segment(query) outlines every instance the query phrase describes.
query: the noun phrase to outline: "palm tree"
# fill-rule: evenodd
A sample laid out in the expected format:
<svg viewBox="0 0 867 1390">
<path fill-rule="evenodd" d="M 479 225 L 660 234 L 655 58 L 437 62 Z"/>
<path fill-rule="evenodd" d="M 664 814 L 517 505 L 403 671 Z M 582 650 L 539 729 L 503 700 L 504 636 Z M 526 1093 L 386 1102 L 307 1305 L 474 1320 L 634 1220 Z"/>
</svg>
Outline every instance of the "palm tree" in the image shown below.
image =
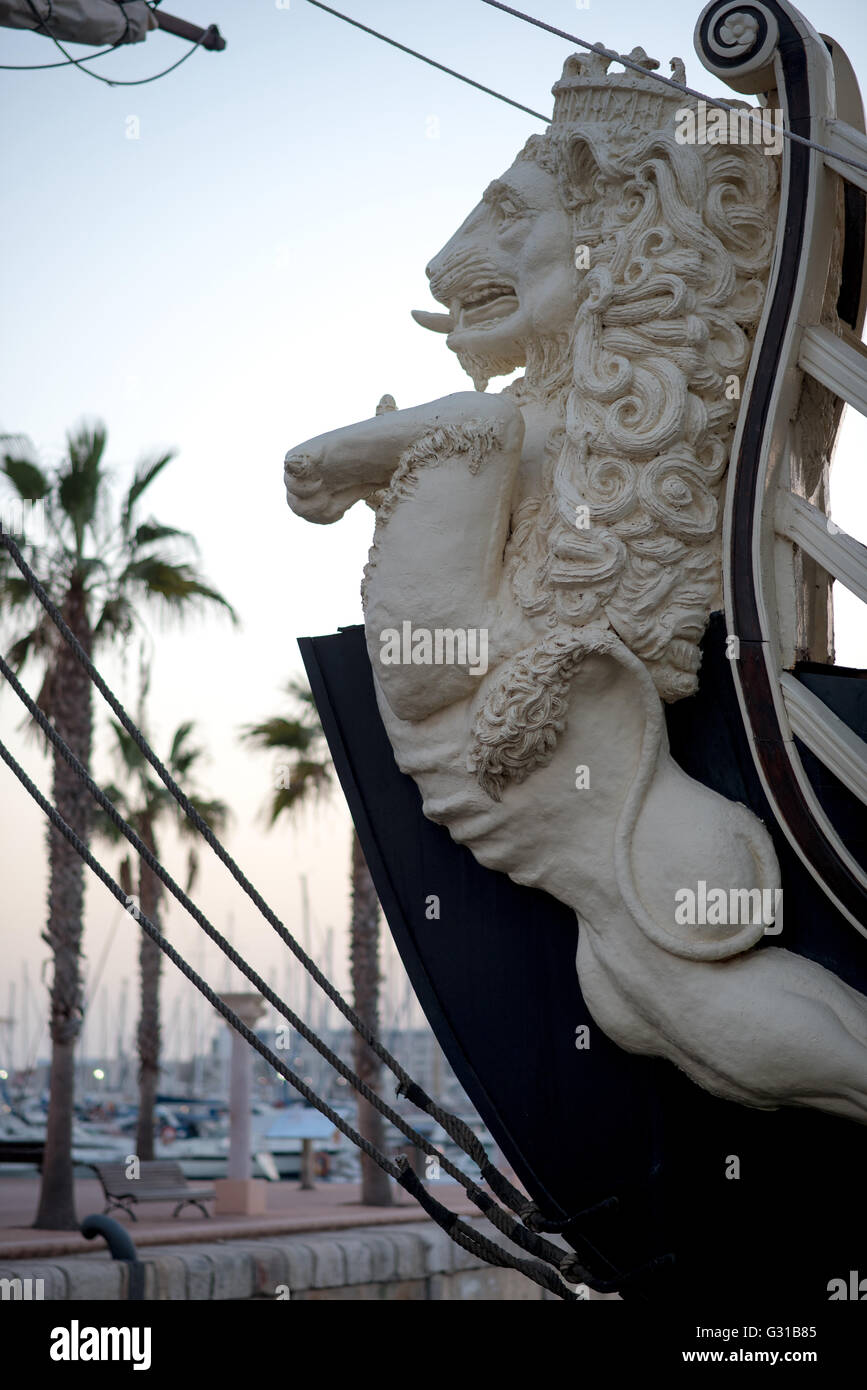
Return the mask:
<svg viewBox="0 0 867 1390">
<path fill-rule="evenodd" d="M 182 836 L 197 837 L 198 833 L 164 785 L 155 776 L 136 743 L 121 725 L 112 720 L 115 744 L 115 756 L 126 790 L 119 786 L 106 787 L 106 794 L 158 860 L 157 825 L 171 818 Z M 142 931 L 139 952 L 140 982 L 140 1012 L 137 1035 L 139 1063 L 139 1101 L 135 1152 L 142 1161 L 154 1159 L 154 1115 L 158 1086 L 161 1032 L 159 993 L 162 953 L 152 938 Z M 204 751 L 192 743 L 194 724 L 186 721 L 178 726 L 173 736 L 166 764 L 175 781 L 182 785 L 195 810 L 217 834 L 222 832 L 229 816 L 225 802 L 197 794 L 191 783 Z M 133 874 L 128 855 L 121 864 L 121 882 L 127 895 L 129 909 L 136 917 L 140 913 L 161 929 L 160 906 L 164 885 L 145 862 L 139 861 L 137 898 L 132 892 Z M 107 817 L 100 816 L 96 829 L 113 843 L 119 843 L 122 835 Z M 198 854 L 194 843 L 188 855 L 186 891 L 190 892 L 198 871 Z M 149 678 L 145 675 L 139 709 L 138 727 L 145 728 L 144 709 Z"/>
<path fill-rule="evenodd" d="M 301 682 L 291 681 L 286 688 L 294 709 L 289 716 L 279 715 L 245 729 L 241 737 L 260 748 L 280 755 L 267 815 L 271 826 L 284 814 L 291 815 L 301 806 L 319 798 L 332 784 L 333 770 L 312 694 Z M 351 853 L 351 898 L 350 957 L 353 1003 L 357 1013 L 374 1033 L 379 1032 L 379 903 L 358 836 L 353 826 Z M 365 1205 L 386 1206 L 392 1205 L 392 1187 L 388 1176 L 365 1154 L 361 1153 L 362 1201 Z M 379 1060 L 359 1035 L 355 1033 L 353 1062 L 356 1073 L 373 1089 L 378 1088 L 381 1066 Z M 383 1116 L 360 1096 L 358 1100 L 358 1127 L 361 1134 L 381 1151 L 384 1146 Z"/>
<path fill-rule="evenodd" d="M 141 609 L 154 607 L 180 619 L 205 606 L 235 614 L 223 596 L 207 584 L 197 568 L 195 543 L 191 535 L 142 516 L 143 495 L 174 457 L 170 451 L 140 461 L 117 506 L 105 462 L 106 432 L 103 424 L 81 425 L 67 435 L 64 458 L 53 468 L 42 464 L 28 441 L 5 442 L 1 470 L 18 502 L 40 505 L 44 534 L 23 537 L 20 546 L 87 654 L 106 644 L 123 645 L 137 626 Z M 50 1028 L 52 1046 L 46 1143 L 36 1228 L 76 1229 L 71 1155 L 75 1048 L 82 1021 L 81 958 L 84 886 L 82 861 L 57 831 L 48 827 L 49 881 L 46 941 L 53 952 Z M 0 551 L 0 614 L 20 626 L 7 658 L 18 670 L 31 658 L 42 667 L 39 705 L 85 767 L 90 767 L 93 730 L 91 681 L 39 605 L 5 549 Z M 62 816 L 86 844 L 92 819 L 88 793 L 56 751 L 53 755 L 53 802 Z"/>
</svg>

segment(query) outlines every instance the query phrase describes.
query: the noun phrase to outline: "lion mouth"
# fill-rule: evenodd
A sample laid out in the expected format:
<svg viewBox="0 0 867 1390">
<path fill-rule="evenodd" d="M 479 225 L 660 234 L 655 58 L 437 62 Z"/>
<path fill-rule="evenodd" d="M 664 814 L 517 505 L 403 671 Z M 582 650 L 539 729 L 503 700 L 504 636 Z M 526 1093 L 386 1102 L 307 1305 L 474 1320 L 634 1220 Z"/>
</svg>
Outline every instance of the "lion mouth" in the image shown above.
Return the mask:
<svg viewBox="0 0 867 1390">
<path fill-rule="evenodd" d="M 513 288 L 505 284 L 489 284 L 475 286 L 453 301 L 451 308 L 457 327 L 479 327 L 501 320 L 515 312 L 518 306 L 518 298 Z"/>
</svg>

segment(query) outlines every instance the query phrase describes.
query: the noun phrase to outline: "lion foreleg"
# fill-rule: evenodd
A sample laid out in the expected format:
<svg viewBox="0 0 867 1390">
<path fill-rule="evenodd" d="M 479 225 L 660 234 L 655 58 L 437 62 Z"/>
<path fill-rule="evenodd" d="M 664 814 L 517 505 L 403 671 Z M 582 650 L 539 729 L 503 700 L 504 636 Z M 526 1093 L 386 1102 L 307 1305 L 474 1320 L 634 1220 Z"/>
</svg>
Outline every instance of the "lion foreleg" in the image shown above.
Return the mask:
<svg viewBox="0 0 867 1390">
<path fill-rule="evenodd" d="M 369 654 L 384 696 L 397 717 L 414 722 L 477 691 L 478 680 L 499 657 L 508 634 L 511 607 L 501 599 L 503 559 L 523 438 L 523 423 L 517 407 L 502 398 L 475 397 L 475 413 L 457 412 L 451 421 L 441 420 L 416 440 L 404 454 L 387 490 L 378 500 L 376 533 L 364 583 L 365 621 Z M 479 412 L 477 402 L 485 401 L 485 413 Z"/>
</svg>

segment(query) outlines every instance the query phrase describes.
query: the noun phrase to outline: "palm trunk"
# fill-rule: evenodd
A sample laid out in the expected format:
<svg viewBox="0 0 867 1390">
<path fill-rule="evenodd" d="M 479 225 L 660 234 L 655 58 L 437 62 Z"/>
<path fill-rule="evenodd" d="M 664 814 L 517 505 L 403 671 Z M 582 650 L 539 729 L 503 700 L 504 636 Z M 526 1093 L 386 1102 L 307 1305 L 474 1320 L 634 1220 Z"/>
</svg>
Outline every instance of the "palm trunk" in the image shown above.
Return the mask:
<svg viewBox="0 0 867 1390">
<path fill-rule="evenodd" d="M 48 829 L 49 863 L 48 918 L 44 939 L 53 952 L 53 974 L 50 1003 L 51 1056 L 48 1115 L 39 1202 L 34 1227 L 54 1230 L 77 1229 L 73 1179 L 72 1148 L 75 1072 L 75 1050 L 82 1023 L 81 946 L 84 898 L 83 863 L 75 851 L 52 825 Z M 61 643 L 49 679 L 49 706 L 56 730 L 86 767 L 90 766 L 92 735 L 90 681 L 65 643 Z M 88 842 L 91 817 L 90 797 L 76 775 L 55 750 L 53 757 L 53 800 L 58 811 L 83 842 Z M 63 606 L 63 617 L 89 654 L 92 642 L 85 592 L 78 583 L 72 585 Z"/>
<path fill-rule="evenodd" d="M 353 829 L 351 865 L 352 885 L 352 909 L 350 948 L 353 1000 L 356 1011 L 373 1032 L 379 1033 L 379 903 L 357 834 Z M 388 1206 L 392 1204 L 392 1185 L 388 1175 L 366 1155 L 361 1153 L 362 1201 L 365 1205 Z M 384 1150 L 384 1117 L 360 1096 L 358 1102 L 358 1128 L 363 1137 L 380 1150 Z M 378 1089 L 381 1067 L 379 1060 L 359 1035 L 354 1035 L 354 1064 L 356 1072 L 373 1089 Z"/>
<path fill-rule="evenodd" d="M 136 1153 L 141 1160 L 152 1160 L 154 1156 L 154 1116 L 159 1076 L 160 1040 L 159 988 L 162 960 L 162 953 L 150 937 L 142 931 L 139 954 L 140 974 L 140 1016 L 137 1035 L 139 1062 L 139 1102 L 136 1144 Z M 159 927 L 158 918 L 161 884 L 149 867 L 142 862 L 139 877 L 139 900 L 142 914 Z M 152 824 L 147 822 L 141 828 L 142 839 L 156 857 Z"/>
</svg>

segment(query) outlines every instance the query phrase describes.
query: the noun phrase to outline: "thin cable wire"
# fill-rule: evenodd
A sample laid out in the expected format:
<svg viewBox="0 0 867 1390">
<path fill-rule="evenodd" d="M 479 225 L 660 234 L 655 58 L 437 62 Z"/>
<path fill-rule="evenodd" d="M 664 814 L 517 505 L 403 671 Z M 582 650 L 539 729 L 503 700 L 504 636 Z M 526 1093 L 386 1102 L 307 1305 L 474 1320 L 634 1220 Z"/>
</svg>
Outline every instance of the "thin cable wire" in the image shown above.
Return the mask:
<svg viewBox="0 0 867 1390">
<path fill-rule="evenodd" d="M 437 1159 L 444 1171 L 461 1185 L 480 1210 L 505 1235 L 530 1253 L 559 1269 L 565 1253 L 549 1242 L 540 1239 L 538 1233 L 521 1227 L 466 1175 L 374 1091 L 328 1047 L 270 987 L 200 911 L 91 777 L 84 766 L 29 695 L 4 658 L 0 655 L 0 672 L 59 754 L 71 768 L 93 798 L 156 876 L 235 967 L 240 970 L 253 986 L 345 1080 L 420 1150 Z M 581 1267 L 579 1282 L 585 1282 L 592 1277 Z M 596 1258 L 602 1259 L 598 1252 L 589 1247 Z M 605 1291 L 614 1286 L 606 1282 Z"/>
<path fill-rule="evenodd" d="M 408 1164 L 393 1162 L 362 1135 L 312 1089 L 258 1037 L 170 944 L 151 920 L 138 910 L 135 921 L 158 947 L 221 1015 L 263 1058 L 278 1074 L 283 1076 L 304 1098 L 381 1168 L 410 1192 L 417 1186 L 408 1174 Z M 513 1256 L 450 1212 L 425 1191 L 424 1207 L 459 1244 L 489 1263 L 518 1270 L 565 1301 L 573 1301 L 578 1297 L 562 1281 L 560 1276 L 539 1262 Z M 0 756 L 39 806 L 80 857 L 126 909 L 129 901 L 123 889 L 93 855 L 56 809 L 47 801 L 1 740 Z M 577 1262 L 571 1254 L 557 1250 L 558 1263 L 571 1280 Z"/>
<path fill-rule="evenodd" d="M 179 60 L 160 72 L 143 79 L 131 80 L 113 80 L 91 71 L 83 66 L 82 62 L 68 55 L 68 61 L 90 77 L 110 87 L 129 87 L 148 84 L 161 79 L 175 70 L 185 63 L 202 44 L 207 32 L 200 38 L 192 43 L 190 48 Z M 55 44 L 61 52 L 67 52 L 57 40 L 50 36 Z"/>
<path fill-rule="evenodd" d="M 104 680 L 8 533 L 0 527 L 0 543 L 10 554 L 32 590 L 82 667 L 188 818 L 269 924 L 331 1001 L 399 1081 L 399 1092 L 438 1122 L 454 1141 L 474 1162 L 496 1195 L 513 1211 L 520 1215 L 527 1209 L 527 1198 L 490 1161 L 478 1138 L 464 1122 L 439 1106 L 423 1091 L 322 972 L 261 896 L 180 788 Z"/>
<path fill-rule="evenodd" d="M 370 35 L 471 86 L 547 123 L 550 117 L 536 111 L 456 71 L 338 11 L 318 0 L 307 0 L 307 2 Z"/>
<path fill-rule="evenodd" d="M 62 68 L 66 66 L 73 65 L 77 62 L 79 66 L 83 63 L 93 61 L 117 50 L 117 44 L 109 47 L 78 60 L 71 58 L 58 62 L 31 65 L 9 64 L 0 64 L 0 70 L 10 70 L 31 71 Z M 28 33 L 37 31 L 24 31 Z"/>
<path fill-rule="evenodd" d="M 599 44 L 591 44 L 570 33 L 527 14 L 497 0 L 481 0 L 486 4 L 543 30 L 574 43 L 587 50 L 596 53 L 684 94 L 705 102 L 710 106 L 741 115 L 744 110 L 718 98 L 712 97 L 646 67 Z M 780 133 L 784 138 L 814 150 L 839 162 L 867 174 L 867 164 L 839 153 L 829 147 L 817 143 L 786 128 L 763 122 L 763 128 Z"/>
</svg>

